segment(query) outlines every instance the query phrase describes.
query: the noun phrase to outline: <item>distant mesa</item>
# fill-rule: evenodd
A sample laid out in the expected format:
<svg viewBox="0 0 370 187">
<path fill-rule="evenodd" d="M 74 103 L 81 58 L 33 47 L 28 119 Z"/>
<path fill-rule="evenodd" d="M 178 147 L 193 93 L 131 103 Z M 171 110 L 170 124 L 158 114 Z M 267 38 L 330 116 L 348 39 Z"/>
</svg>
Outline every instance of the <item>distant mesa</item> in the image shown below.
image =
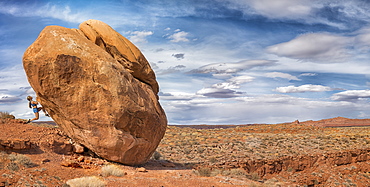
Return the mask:
<svg viewBox="0 0 370 187">
<path fill-rule="evenodd" d="M 25 52 L 23 58 L 23 64 L 29 83 L 35 91 L 42 105 L 64 132 L 76 142 L 83 145 L 100 156 L 109 160 L 130 165 L 142 164 L 148 161 L 150 157 L 157 147 L 165 132 L 167 124 L 166 116 L 158 101 L 158 84 L 154 73 L 145 57 L 136 46 L 105 23 L 97 20 L 89 20 L 80 24 L 79 29 L 71 29 L 58 26 L 48 26 L 43 29 L 36 40 Z"/>
<path fill-rule="evenodd" d="M 315 126 L 324 127 L 351 127 L 366 126 L 370 126 L 370 119 L 352 119 L 341 117 L 334 117 L 336 118 L 324 119 L 316 121 L 311 120 L 297 123 L 298 120 L 297 119 L 294 123 L 293 121 L 292 124 L 298 124 Z"/>
</svg>

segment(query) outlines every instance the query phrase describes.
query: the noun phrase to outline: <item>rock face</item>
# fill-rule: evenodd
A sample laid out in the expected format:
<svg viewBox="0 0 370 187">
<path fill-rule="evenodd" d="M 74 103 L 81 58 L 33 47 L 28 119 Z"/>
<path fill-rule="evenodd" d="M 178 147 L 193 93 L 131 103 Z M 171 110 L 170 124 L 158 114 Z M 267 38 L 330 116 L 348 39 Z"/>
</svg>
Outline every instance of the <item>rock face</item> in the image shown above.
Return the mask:
<svg viewBox="0 0 370 187">
<path fill-rule="evenodd" d="M 167 124 L 166 116 L 158 101 L 158 84 L 155 79 L 155 75 L 148 62 L 137 47 L 106 24 L 96 20 L 90 20 L 81 24 L 79 29 L 72 29 L 56 26 L 48 26 L 42 31 L 37 39 L 25 52 L 23 58 L 23 63 L 29 82 L 35 91 L 42 106 L 46 108 L 50 115 L 63 131 L 76 142 L 85 146 L 100 156 L 109 160 L 131 165 L 142 164 L 148 160 L 157 147 L 165 132 Z"/>
</svg>

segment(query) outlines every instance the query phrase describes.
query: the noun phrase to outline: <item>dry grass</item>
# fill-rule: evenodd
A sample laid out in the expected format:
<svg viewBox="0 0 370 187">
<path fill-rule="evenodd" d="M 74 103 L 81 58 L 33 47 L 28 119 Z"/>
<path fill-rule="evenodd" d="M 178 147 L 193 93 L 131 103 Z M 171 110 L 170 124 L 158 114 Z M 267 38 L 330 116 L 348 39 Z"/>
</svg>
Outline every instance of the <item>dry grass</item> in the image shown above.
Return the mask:
<svg viewBox="0 0 370 187">
<path fill-rule="evenodd" d="M 151 159 L 155 160 L 159 160 L 162 156 L 159 152 L 155 151 L 152 156 Z"/>
<path fill-rule="evenodd" d="M 19 169 L 20 169 L 18 164 L 13 162 L 9 162 L 11 163 L 8 163 L 6 169 L 10 170 L 11 171 L 19 171 Z"/>
<path fill-rule="evenodd" d="M 21 165 L 27 168 L 30 168 L 35 166 L 37 164 L 34 164 L 30 158 L 24 155 L 20 154 L 10 154 L 9 156 L 9 160 L 13 162 Z"/>
<path fill-rule="evenodd" d="M 0 169 L 4 168 L 5 164 L 6 166 L 5 168 L 11 171 L 18 171 L 20 170 L 22 166 L 26 168 L 30 168 L 36 166 L 36 164 L 32 162 L 32 160 L 28 157 L 24 155 L 20 154 L 9 154 L 9 155 L 4 152 L 0 152 Z"/>
<path fill-rule="evenodd" d="M 67 181 L 66 184 L 67 184 L 71 187 L 104 187 L 106 184 L 106 182 L 102 179 L 98 177 L 94 176 L 89 176 L 91 177 L 84 177 L 72 179 Z"/>
<path fill-rule="evenodd" d="M 114 165 L 106 165 L 101 168 L 101 175 L 105 177 L 111 176 L 115 176 L 120 177 L 125 175 L 125 172 L 118 167 Z"/>
<path fill-rule="evenodd" d="M 199 168 L 199 169 L 195 171 L 195 175 L 196 174 L 199 176 L 206 177 L 210 177 L 212 173 L 212 170 L 209 168 Z"/>
<path fill-rule="evenodd" d="M 11 119 L 15 119 L 14 115 L 9 114 L 8 112 L 4 112 L 0 111 L 0 118 L 3 119 L 10 118 Z"/>
</svg>

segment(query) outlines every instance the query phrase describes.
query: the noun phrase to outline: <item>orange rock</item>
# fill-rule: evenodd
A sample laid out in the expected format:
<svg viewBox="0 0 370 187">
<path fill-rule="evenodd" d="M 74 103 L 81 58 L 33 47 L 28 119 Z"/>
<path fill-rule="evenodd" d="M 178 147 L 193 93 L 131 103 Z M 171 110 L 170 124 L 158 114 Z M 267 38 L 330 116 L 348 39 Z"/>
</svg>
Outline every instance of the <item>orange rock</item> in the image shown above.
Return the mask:
<svg viewBox="0 0 370 187">
<path fill-rule="evenodd" d="M 81 165 L 74 161 L 67 159 L 68 160 L 64 160 L 61 162 L 61 166 L 67 167 L 80 168 L 81 168 Z"/>
<path fill-rule="evenodd" d="M 78 153 L 83 153 L 84 151 L 84 147 L 79 144 L 75 143 L 73 145 L 73 152 Z"/>
<path fill-rule="evenodd" d="M 84 161 L 85 157 L 83 156 L 79 156 L 77 159 L 78 162 L 80 162 Z"/>
<path fill-rule="evenodd" d="M 142 167 L 138 168 L 136 168 L 136 171 L 141 172 L 147 172 L 146 168 Z"/>
<path fill-rule="evenodd" d="M 148 62 L 138 49 L 129 41 L 103 22 L 92 20 L 81 24 L 81 30 L 74 30 L 57 26 L 48 26 L 42 31 L 37 39 L 25 52 L 23 58 L 23 63 L 28 80 L 36 93 L 40 103 L 48 112 L 53 119 L 64 132 L 76 142 L 84 146 L 105 159 L 130 165 L 142 164 L 147 162 L 163 137 L 167 126 L 167 120 L 164 112 L 158 101 L 158 88 L 155 76 Z"/>
<path fill-rule="evenodd" d="M 113 29 L 108 25 L 103 22 L 96 20 L 89 20 L 84 22 L 79 25 L 80 31 L 79 33 L 84 35 L 90 40 L 103 49 L 107 52 L 115 59 L 130 73 L 137 79 L 151 86 L 156 95 L 159 89 L 158 84 L 155 78 L 155 75 L 148 62 L 144 56 L 138 48 L 132 43 Z"/>
</svg>

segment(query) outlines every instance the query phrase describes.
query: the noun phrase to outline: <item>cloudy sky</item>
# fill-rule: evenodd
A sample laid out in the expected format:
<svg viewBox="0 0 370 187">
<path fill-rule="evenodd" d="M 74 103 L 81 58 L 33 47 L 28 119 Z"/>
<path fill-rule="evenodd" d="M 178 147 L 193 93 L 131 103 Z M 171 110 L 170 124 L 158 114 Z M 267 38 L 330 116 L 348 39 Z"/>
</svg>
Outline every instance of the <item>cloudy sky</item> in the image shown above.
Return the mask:
<svg viewBox="0 0 370 187">
<path fill-rule="evenodd" d="M 33 43 L 42 29 L 49 25 L 57 25 L 76 29 L 80 23 L 89 19 L 98 19 L 108 24 L 139 47 L 150 63 L 156 74 L 160 87 L 160 101 L 166 112 L 170 124 L 237 124 L 290 122 L 296 120 L 316 120 L 341 116 L 351 118 L 370 118 L 370 92 L 369 88 L 370 62 L 370 2 L 366 0 L 185 0 L 178 1 L 172 0 L 88 0 L 84 1 L 72 0 L 0 0 L 0 111 L 7 111 L 19 118 L 30 119 L 33 115 L 27 105 L 26 96 L 35 94 L 27 81 L 22 65 L 22 56 L 27 47 Z M 50 120 L 44 116 L 41 120 Z"/>
</svg>

